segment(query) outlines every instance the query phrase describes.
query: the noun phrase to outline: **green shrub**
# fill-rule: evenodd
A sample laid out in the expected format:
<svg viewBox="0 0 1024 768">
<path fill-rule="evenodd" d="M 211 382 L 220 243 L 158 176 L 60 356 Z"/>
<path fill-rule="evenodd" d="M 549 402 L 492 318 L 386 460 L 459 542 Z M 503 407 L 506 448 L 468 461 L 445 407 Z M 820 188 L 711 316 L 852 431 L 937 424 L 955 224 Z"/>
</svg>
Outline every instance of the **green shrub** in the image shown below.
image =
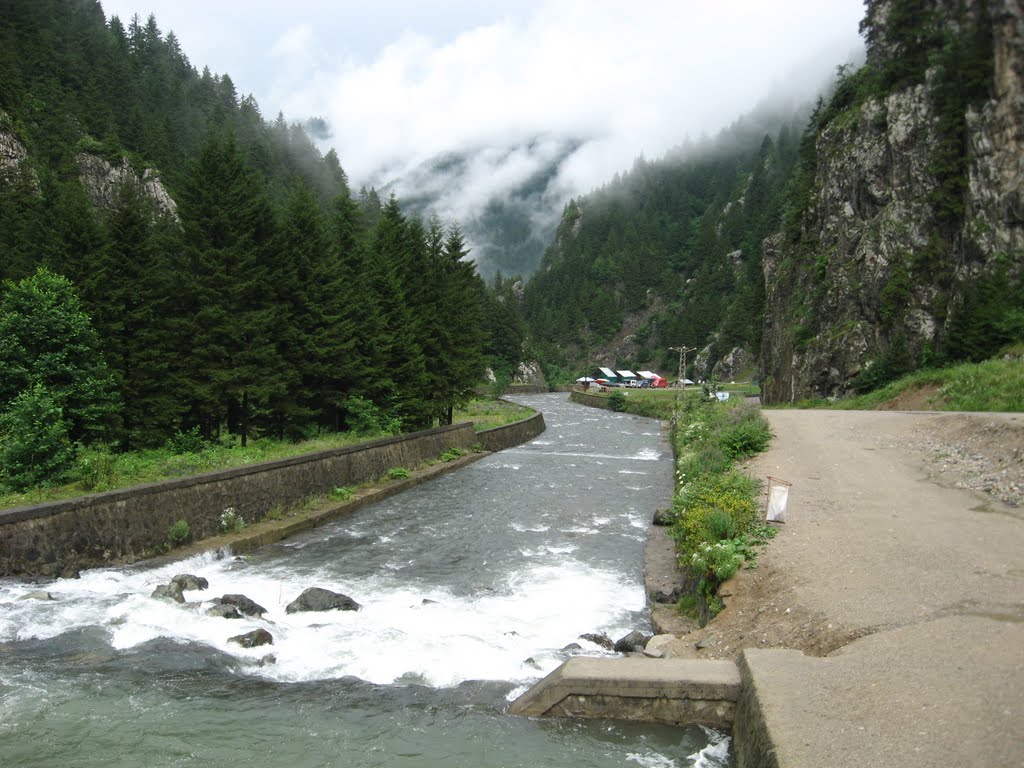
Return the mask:
<svg viewBox="0 0 1024 768">
<path fill-rule="evenodd" d="M 730 539 L 735 537 L 736 533 L 736 525 L 730 513 L 718 507 L 710 509 L 706 516 L 705 521 L 711 539 Z"/>
<path fill-rule="evenodd" d="M 75 452 L 68 435 L 68 426 L 63 417 L 63 412 L 45 386 L 36 384 L 17 395 L 6 411 L 0 414 L 0 481 L 16 491 L 23 491 L 34 487 L 60 483 L 68 476 L 74 462 Z"/>
<path fill-rule="evenodd" d="M 730 578 L 742 565 L 745 559 L 745 552 L 750 548 L 740 539 L 730 539 L 711 543 L 705 543 L 701 545 L 690 555 L 689 562 L 695 572 L 703 576 L 707 584 L 715 584 L 723 582 Z"/>
<path fill-rule="evenodd" d="M 190 537 L 190 528 L 187 522 L 183 519 L 179 519 L 175 523 L 171 525 L 168 531 L 168 541 L 172 547 L 181 545 L 187 542 Z"/>
<path fill-rule="evenodd" d="M 236 510 L 234 507 L 228 507 L 221 512 L 220 521 L 220 528 L 222 532 L 229 533 L 236 533 L 242 531 L 245 526 L 245 522 L 241 515 Z"/>
<path fill-rule="evenodd" d="M 721 474 L 729 468 L 731 461 L 718 443 L 703 443 L 681 454 L 677 464 L 677 477 L 680 484 L 684 484 L 696 478 L 711 474 Z"/>
<path fill-rule="evenodd" d="M 611 394 L 608 398 L 609 408 L 615 412 L 621 412 L 625 411 L 627 403 L 625 393 L 618 391 Z"/>
<path fill-rule="evenodd" d="M 410 473 L 407 469 L 399 467 L 392 467 L 386 472 L 386 477 L 391 480 L 406 479 L 410 477 Z"/>
<path fill-rule="evenodd" d="M 100 491 L 115 487 L 116 483 L 115 467 L 117 462 L 117 458 L 106 444 L 97 444 L 90 446 L 78 446 L 75 473 L 83 489 L 87 491 Z"/>
<path fill-rule="evenodd" d="M 401 432 L 401 421 L 390 413 L 380 408 L 372 402 L 361 397 L 353 396 L 345 400 L 346 422 L 350 430 L 359 435 L 368 436 L 397 434 Z"/>
<path fill-rule="evenodd" d="M 352 498 L 354 491 L 348 487 L 336 487 L 332 490 L 331 495 L 332 499 L 342 501 L 346 501 Z"/>
<path fill-rule="evenodd" d="M 201 435 L 198 427 L 194 427 L 186 432 L 178 431 L 171 437 L 167 439 L 164 446 L 166 450 L 175 455 L 180 455 L 200 453 L 206 448 L 208 444 Z"/>
<path fill-rule="evenodd" d="M 467 455 L 467 451 L 458 447 L 452 447 L 441 455 L 442 460 L 445 462 L 449 462 L 457 459 L 463 456 Z"/>
<path fill-rule="evenodd" d="M 697 596 L 693 594 L 681 595 L 677 602 L 677 609 L 684 615 L 695 621 L 698 619 L 699 615 L 697 602 L 698 600 Z"/>
<path fill-rule="evenodd" d="M 728 517 L 733 535 L 742 535 L 752 528 L 759 519 L 758 509 L 755 499 L 759 483 L 739 472 L 731 471 L 724 474 L 703 476 L 686 484 L 673 500 L 672 510 L 677 522 L 670 527 L 670 533 L 682 549 L 691 553 L 703 544 L 721 540 L 722 520 Z"/>
<path fill-rule="evenodd" d="M 718 442 L 723 453 L 731 460 L 744 458 L 766 450 L 770 442 L 772 434 L 769 425 L 758 409 L 746 405 L 730 410 L 726 426 L 720 434 Z"/>
</svg>

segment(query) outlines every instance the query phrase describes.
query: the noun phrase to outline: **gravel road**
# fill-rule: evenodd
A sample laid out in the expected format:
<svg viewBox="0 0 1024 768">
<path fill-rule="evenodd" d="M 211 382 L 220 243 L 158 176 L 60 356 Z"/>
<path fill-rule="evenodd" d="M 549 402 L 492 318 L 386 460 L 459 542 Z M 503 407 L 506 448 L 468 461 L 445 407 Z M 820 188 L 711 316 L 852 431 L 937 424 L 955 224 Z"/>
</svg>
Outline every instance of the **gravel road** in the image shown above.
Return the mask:
<svg viewBox="0 0 1024 768">
<path fill-rule="evenodd" d="M 747 465 L 750 474 L 762 478 L 773 476 L 791 482 L 787 520 L 754 569 L 741 571 L 723 590 L 728 608 L 707 627 L 682 638 L 673 648 L 676 656 L 733 657 L 741 647 L 792 647 L 814 655 L 825 655 L 858 637 L 939 617 L 967 613 L 1024 621 L 1024 419 L 1020 414 L 915 413 L 874 411 L 765 410 L 775 434 L 770 450 Z"/>
</svg>

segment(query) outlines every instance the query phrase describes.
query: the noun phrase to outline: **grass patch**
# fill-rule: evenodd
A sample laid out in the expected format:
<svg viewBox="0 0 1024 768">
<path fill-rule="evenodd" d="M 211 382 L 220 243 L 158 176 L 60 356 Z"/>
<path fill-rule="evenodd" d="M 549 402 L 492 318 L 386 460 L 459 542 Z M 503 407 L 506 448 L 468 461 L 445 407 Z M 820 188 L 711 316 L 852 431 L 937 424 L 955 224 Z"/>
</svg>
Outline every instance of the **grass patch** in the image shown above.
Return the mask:
<svg viewBox="0 0 1024 768">
<path fill-rule="evenodd" d="M 796 406 L 841 409 L 866 410 L 897 406 L 916 391 L 931 390 L 936 394 L 914 403 L 913 409 L 987 412 L 991 411 L 1024 412 L 1024 360 L 995 358 L 979 363 L 965 363 L 939 369 L 924 369 L 905 376 L 877 390 L 863 395 L 834 401 L 818 400 L 801 401 Z"/>
<path fill-rule="evenodd" d="M 0 487 L 0 509 L 77 497 L 90 493 L 117 489 L 280 459 L 353 445 L 380 437 L 351 432 L 327 433 L 299 442 L 251 437 L 244 449 L 236 439 L 226 438 L 216 442 L 203 441 L 195 432 L 178 433 L 162 448 L 118 453 L 103 445 L 79 446 L 67 483 L 18 491 Z M 481 398 L 472 401 L 455 414 L 455 422 L 474 421 L 477 431 L 525 419 L 534 413 L 531 409 L 508 402 Z"/>
<path fill-rule="evenodd" d="M 513 423 L 527 418 L 535 414 L 532 409 L 504 400 L 485 398 L 476 398 L 457 410 L 453 415 L 453 423 L 473 422 L 476 432 Z"/>
</svg>

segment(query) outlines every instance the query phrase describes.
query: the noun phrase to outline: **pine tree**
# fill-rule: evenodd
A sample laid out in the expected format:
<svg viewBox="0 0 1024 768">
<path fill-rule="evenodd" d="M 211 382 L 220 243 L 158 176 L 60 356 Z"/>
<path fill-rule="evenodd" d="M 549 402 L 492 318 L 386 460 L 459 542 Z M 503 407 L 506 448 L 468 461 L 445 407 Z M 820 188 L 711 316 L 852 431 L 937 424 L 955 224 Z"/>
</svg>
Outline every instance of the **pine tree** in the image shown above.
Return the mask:
<svg viewBox="0 0 1024 768">
<path fill-rule="evenodd" d="M 252 413 L 283 393 L 296 372 L 285 367 L 272 342 L 274 315 L 268 278 L 273 260 L 274 218 L 257 179 L 246 167 L 232 134 L 222 138 L 212 132 L 202 149 L 184 188 L 180 206 L 185 225 L 185 260 L 179 273 L 188 278 L 181 294 L 185 300 L 184 326 L 178 329 L 178 339 L 188 346 L 181 350 L 189 376 L 187 384 L 192 419 L 209 438 L 218 432 L 222 422 L 245 443 Z"/>
<path fill-rule="evenodd" d="M 404 260 L 409 257 L 408 225 L 396 199 L 392 197 L 382 211 L 376 228 L 371 257 L 367 262 L 368 287 L 376 304 L 380 326 L 374 329 L 374 366 L 391 386 L 383 402 L 373 402 L 398 417 L 405 428 L 419 428 L 428 423 L 433 414 L 429 404 L 425 399 L 430 394 L 424 391 L 426 362 L 417 333 L 418 324 L 406 297 L 409 286 L 403 283 Z"/>
<path fill-rule="evenodd" d="M 142 195 L 138 185 L 126 184 L 120 190 L 118 206 L 105 220 L 106 243 L 82 278 L 82 294 L 104 345 L 107 360 L 121 399 L 121 441 L 124 448 L 161 444 L 180 424 L 183 406 L 176 394 L 177 360 L 169 336 L 175 277 L 171 274 L 168 254 L 179 239 L 178 227 L 171 221 L 156 216 L 151 201 Z"/>
<path fill-rule="evenodd" d="M 453 410 L 467 402 L 472 396 L 474 388 L 483 378 L 485 333 L 484 328 L 484 307 L 486 286 L 478 275 L 474 264 L 466 258 L 469 253 L 463 236 L 458 226 L 453 224 L 448 227 L 440 257 L 440 270 L 442 278 L 442 292 L 440 300 L 440 314 L 443 320 L 438 338 L 441 342 L 441 353 L 437 362 L 442 381 L 440 395 L 443 412 L 442 423 L 451 423 Z"/>
</svg>

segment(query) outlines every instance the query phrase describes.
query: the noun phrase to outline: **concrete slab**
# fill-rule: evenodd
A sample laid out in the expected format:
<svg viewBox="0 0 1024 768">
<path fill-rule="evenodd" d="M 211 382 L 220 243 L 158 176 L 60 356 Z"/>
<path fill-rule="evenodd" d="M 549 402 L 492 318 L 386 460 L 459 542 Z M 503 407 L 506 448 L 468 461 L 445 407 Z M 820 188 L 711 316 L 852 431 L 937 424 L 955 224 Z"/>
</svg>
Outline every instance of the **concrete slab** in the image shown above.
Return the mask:
<svg viewBox="0 0 1024 768">
<path fill-rule="evenodd" d="M 719 727 L 730 726 L 740 687 L 739 671 L 733 662 L 683 659 L 613 658 L 576 657 L 566 662 L 513 702 L 508 710 L 512 714 L 530 716 L 602 717 L 675 723 L 698 722 Z"/>
<path fill-rule="evenodd" d="M 807 657 L 795 650 L 746 650 L 740 662 L 745 688 L 737 716 L 735 739 L 738 763 L 746 768 L 859 768 L 866 765 L 929 768 L 937 766 L 1024 767 L 1024 623 L 1005 617 L 958 615 L 867 636 L 824 658 Z"/>
</svg>

